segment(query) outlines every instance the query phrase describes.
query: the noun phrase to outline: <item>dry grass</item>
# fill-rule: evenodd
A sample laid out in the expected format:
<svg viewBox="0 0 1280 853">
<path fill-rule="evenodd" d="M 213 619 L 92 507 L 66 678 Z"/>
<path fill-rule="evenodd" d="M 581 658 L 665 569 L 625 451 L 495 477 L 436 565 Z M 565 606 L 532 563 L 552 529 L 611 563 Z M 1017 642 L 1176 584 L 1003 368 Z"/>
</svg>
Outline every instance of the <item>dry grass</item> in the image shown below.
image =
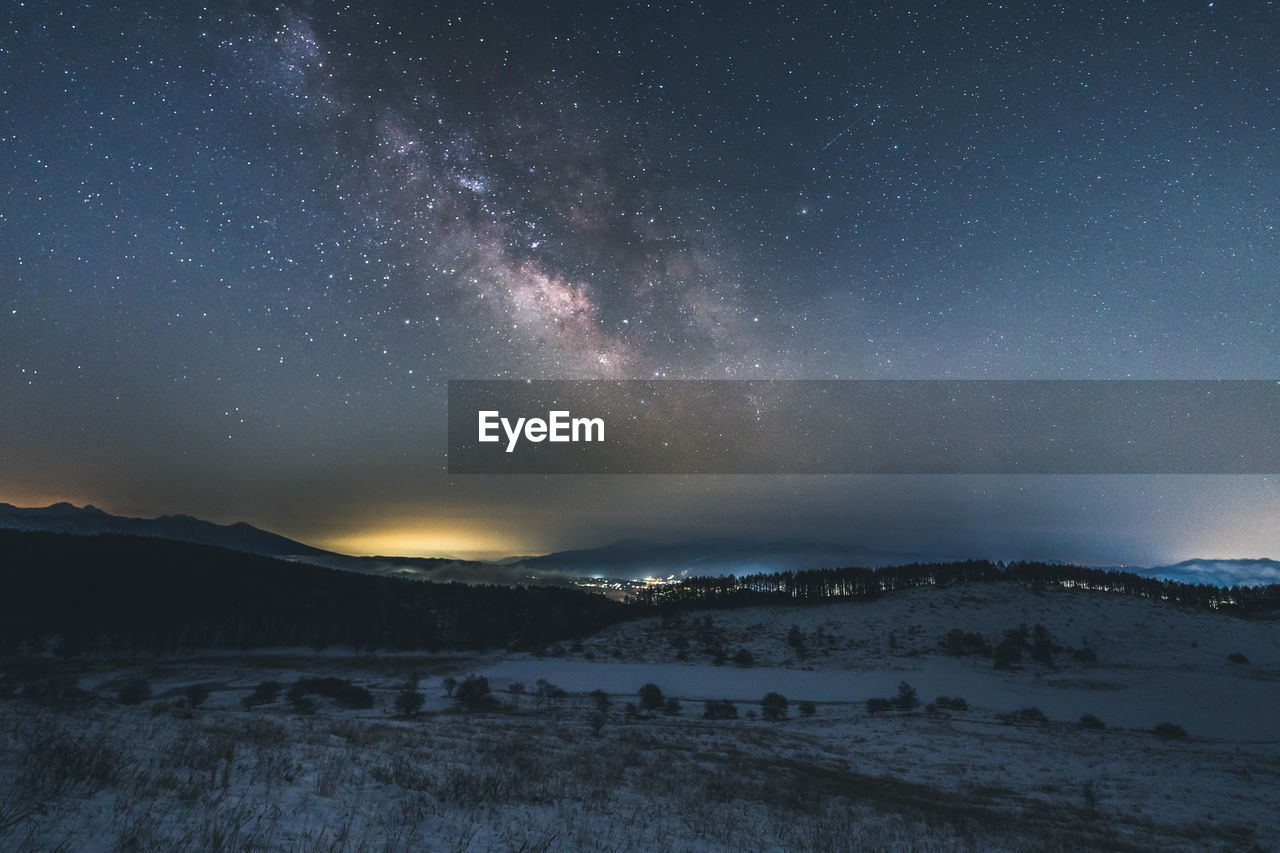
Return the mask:
<svg viewBox="0 0 1280 853">
<path fill-rule="evenodd" d="M 93 707 L 49 708 L 14 699 L 0 701 L 0 850 L 77 850 L 89 842 L 115 850 L 604 850 L 882 849 L 909 850 L 1237 850 L 1276 842 L 1276 827 L 1259 828 L 1228 814 L 1178 824 L 1133 810 L 1148 771 L 1169 773 L 1208 761 L 1241 762 L 1236 756 L 1217 758 L 1214 745 L 1156 743 L 1146 736 L 1116 732 L 1066 742 L 1088 761 L 1105 761 L 1112 777 L 1084 780 L 1044 759 L 1061 754 L 1063 733 L 1051 727 L 1005 727 L 975 714 L 934 722 L 923 716 L 842 722 L 832 707 L 820 719 L 776 724 L 658 717 L 634 721 L 615 708 L 598 738 L 592 735 L 590 699 L 582 695 L 553 708 L 475 714 L 428 713 L 407 721 L 390 711 L 350 712 L 327 707 L 314 716 L 293 715 L 285 704 L 245 712 L 237 702 L 185 716 L 101 703 Z M 1261 791 L 1276 790 L 1279 763 L 1263 750 L 1229 776 Z M 1009 755 L 1050 767 L 1035 785 L 995 781 Z M 967 747 L 980 755 L 997 741 L 1002 755 L 988 766 L 957 759 Z"/>
</svg>

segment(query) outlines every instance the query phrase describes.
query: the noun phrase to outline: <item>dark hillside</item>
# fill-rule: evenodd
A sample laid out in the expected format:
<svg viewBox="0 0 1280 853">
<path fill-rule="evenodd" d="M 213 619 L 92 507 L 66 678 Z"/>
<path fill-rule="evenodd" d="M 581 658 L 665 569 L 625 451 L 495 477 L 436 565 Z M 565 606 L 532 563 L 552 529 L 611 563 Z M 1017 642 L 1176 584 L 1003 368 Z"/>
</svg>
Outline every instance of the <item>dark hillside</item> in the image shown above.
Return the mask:
<svg viewBox="0 0 1280 853">
<path fill-rule="evenodd" d="M 406 649 L 530 647 L 592 632 L 627 616 L 627 607 L 596 595 L 565 588 L 476 586 L 403 580 L 333 570 L 209 546 L 122 535 L 86 536 L 0 529 L 0 653 L 13 653 L 26 641 L 57 638 L 61 653 L 166 653 L 188 648 L 246 648 L 263 646 L 348 644 L 360 648 Z"/>
</svg>

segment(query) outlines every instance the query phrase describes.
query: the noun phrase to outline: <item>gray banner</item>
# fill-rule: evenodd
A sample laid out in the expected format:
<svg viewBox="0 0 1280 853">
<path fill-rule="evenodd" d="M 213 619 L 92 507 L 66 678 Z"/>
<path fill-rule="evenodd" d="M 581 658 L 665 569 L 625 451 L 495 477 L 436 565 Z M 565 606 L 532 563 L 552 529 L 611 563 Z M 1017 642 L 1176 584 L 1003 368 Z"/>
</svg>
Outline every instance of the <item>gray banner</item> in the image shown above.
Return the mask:
<svg viewBox="0 0 1280 853">
<path fill-rule="evenodd" d="M 1265 380 L 1148 380 L 666 381 L 460 381 L 448 382 L 449 473 L 456 474 L 570 473 L 714 474 L 1280 474 L 1280 382 Z"/>
</svg>

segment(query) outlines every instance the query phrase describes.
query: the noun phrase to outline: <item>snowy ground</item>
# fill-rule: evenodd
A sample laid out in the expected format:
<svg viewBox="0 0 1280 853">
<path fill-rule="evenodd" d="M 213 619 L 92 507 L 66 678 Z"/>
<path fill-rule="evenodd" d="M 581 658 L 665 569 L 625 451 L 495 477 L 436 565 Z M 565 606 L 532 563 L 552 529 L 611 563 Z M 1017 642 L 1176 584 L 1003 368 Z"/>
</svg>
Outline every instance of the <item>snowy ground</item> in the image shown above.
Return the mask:
<svg viewBox="0 0 1280 853">
<path fill-rule="evenodd" d="M 75 674 L 97 700 L 80 707 L 50 707 L 18 698 L 0 699 L 0 850 L 908 850 L 1280 850 L 1280 728 L 1280 622 L 1242 620 L 1109 595 L 998 584 L 902 592 L 868 603 L 708 612 L 624 624 L 544 655 L 343 655 L 340 651 L 203 656 L 128 664 L 86 663 Z M 937 644 L 953 627 L 994 639 L 1023 622 L 1043 625 L 1061 647 L 1094 649 L 1096 664 L 1056 653 L 1057 670 L 1024 661 L 1017 670 L 995 671 L 989 657 L 950 657 Z M 374 707 L 354 711 L 322 698 L 313 714 L 297 714 L 286 697 L 250 710 L 241 703 L 257 683 L 334 675 L 370 689 Z M 445 695 L 443 678 L 485 674 L 501 704 L 487 711 L 465 711 Z M 629 713 L 625 706 L 648 681 L 682 703 L 679 714 Z M 922 708 L 869 714 L 866 698 L 894 695 L 901 680 L 917 688 Z M 123 706 L 114 698 L 128 678 L 147 677 L 155 696 L 141 705 Z M 416 677 L 426 700 L 423 710 L 406 718 L 393 707 L 403 685 Z M 770 690 L 788 696 L 788 717 L 776 723 L 760 719 L 760 698 Z M 704 720 L 702 699 L 734 699 L 740 719 Z M 711 647 L 752 652 L 753 667 L 710 663 Z M 184 687 L 209 684 L 211 696 L 195 711 L 175 707 Z M 966 698 L 967 710 L 928 712 L 922 706 L 941 695 Z M 1145 730 L 1164 720 L 1179 723 L 1190 737 L 1164 740 Z M 610 710 L 593 724 L 597 687 L 613 694 Z M 568 691 L 559 699 L 534 696 L 540 679 Z M 1076 723 L 1084 712 L 1099 716 L 1109 728 L 1089 731 Z M 1041 709 L 1047 723 L 1008 717 L 1029 705 Z M 806 637 L 803 656 L 786 640 L 792 624 Z M 816 714 L 800 714 L 801 700 L 813 701 Z"/>
</svg>

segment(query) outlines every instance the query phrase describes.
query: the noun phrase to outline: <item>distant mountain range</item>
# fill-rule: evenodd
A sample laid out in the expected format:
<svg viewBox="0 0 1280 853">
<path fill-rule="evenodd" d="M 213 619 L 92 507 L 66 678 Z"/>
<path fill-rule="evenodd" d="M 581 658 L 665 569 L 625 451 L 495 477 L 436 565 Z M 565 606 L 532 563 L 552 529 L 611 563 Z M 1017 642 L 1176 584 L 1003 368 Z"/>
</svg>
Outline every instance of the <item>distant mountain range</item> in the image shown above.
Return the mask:
<svg viewBox="0 0 1280 853">
<path fill-rule="evenodd" d="M 40 508 L 17 507 L 7 503 L 0 503 L 0 528 L 90 535 L 107 533 L 149 537 L 216 546 L 266 556 L 315 557 L 331 554 L 326 551 L 265 531 L 243 522 L 221 525 L 185 515 L 167 515 L 152 519 L 114 516 L 88 504 L 82 508 L 63 502 Z"/>
<path fill-rule="evenodd" d="M 739 538 L 692 539 L 678 543 L 626 540 L 595 548 L 562 551 L 540 556 L 513 557 L 493 562 L 407 557 L 354 557 L 322 550 L 241 522 L 225 526 L 184 515 L 167 515 L 152 519 L 114 516 L 92 506 L 78 507 L 66 502 L 40 508 L 23 508 L 0 502 L 0 528 L 89 535 L 106 533 L 142 536 L 215 546 L 265 556 L 283 557 L 327 567 L 370 574 L 413 576 L 445 582 L 454 581 L 515 585 L 535 583 L 563 585 L 578 577 L 599 576 L 621 579 L 691 575 L 736 575 L 850 566 L 876 567 L 953 559 L 949 556 L 878 550 L 818 541 Z M 1280 584 L 1280 560 L 1262 559 L 1196 559 L 1155 567 L 1120 566 L 1106 567 L 1164 580 L 1229 587 Z"/>
<path fill-rule="evenodd" d="M 1142 576 L 1191 584 L 1201 584 L 1226 587 L 1280 584 L 1280 561 L 1265 558 L 1216 560 L 1212 559 L 1192 559 L 1170 565 L 1153 567 L 1148 569 L 1132 568 L 1126 569 Z"/>
</svg>

